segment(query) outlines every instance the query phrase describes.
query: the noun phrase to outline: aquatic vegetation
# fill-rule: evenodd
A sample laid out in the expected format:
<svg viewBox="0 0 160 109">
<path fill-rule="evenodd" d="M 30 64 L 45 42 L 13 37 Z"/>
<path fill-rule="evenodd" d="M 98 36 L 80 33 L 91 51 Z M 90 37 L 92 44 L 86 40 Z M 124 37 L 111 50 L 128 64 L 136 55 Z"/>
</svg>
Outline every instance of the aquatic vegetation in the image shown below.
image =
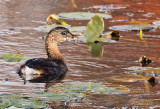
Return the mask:
<svg viewBox="0 0 160 109">
<path fill-rule="evenodd" d="M 105 20 L 106 19 L 112 18 L 112 16 L 108 14 L 98 13 L 84 12 L 71 12 L 69 13 L 60 13 L 58 14 L 60 18 L 61 17 L 63 19 L 67 19 L 80 20 L 90 20 L 93 16 L 98 15 L 102 16 Z"/>
<path fill-rule="evenodd" d="M 52 20 L 55 20 L 57 24 L 66 25 L 67 23 L 54 14 L 51 14 L 51 16 L 50 14 L 46 20 L 46 22 L 48 25 L 52 24 Z"/>
<path fill-rule="evenodd" d="M 48 89 L 48 92 L 41 92 L 30 95 L 11 94 L 4 95 L 0 97 L 0 108 L 5 108 L 11 106 L 19 107 L 24 108 L 45 108 L 46 106 L 46 104 L 45 103 L 50 101 L 61 102 L 70 102 L 85 99 L 86 97 L 89 93 L 95 94 L 121 94 L 118 92 L 122 92 L 121 90 L 125 91 L 124 90 L 124 88 L 118 89 L 110 87 L 106 87 L 108 86 L 102 84 L 102 83 L 84 82 L 70 82 L 66 83 L 58 83 L 52 86 Z"/>
<path fill-rule="evenodd" d="M 133 66 L 131 67 L 125 68 L 129 71 L 126 71 L 126 73 L 134 74 L 143 76 L 148 75 L 156 76 L 155 75 L 157 76 L 160 75 L 160 69 L 159 68 L 147 67 Z"/>
<path fill-rule="evenodd" d="M 23 61 L 29 59 L 28 57 L 23 57 L 23 55 L 18 52 L 17 54 L 7 53 L 9 54 L 4 54 L 0 55 L 0 59 L 4 59 L 5 61 L 12 62 L 16 62 Z"/>
<path fill-rule="evenodd" d="M 96 16 L 92 17 L 90 21 L 88 22 L 87 27 L 84 33 L 85 39 L 86 37 L 87 42 L 91 42 L 98 41 L 99 37 L 104 30 L 104 23 L 103 18 L 99 15 L 94 15 Z"/>
<path fill-rule="evenodd" d="M 70 30 L 68 31 L 75 32 L 84 32 L 84 31 L 86 28 L 86 26 L 72 26 L 67 24 L 67 25 L 51 24 L 53 25 L 46 25 L 40 26 L 37 28 L 34 29 L 38 30 L 48 32 L 53 28 L 61 26 L 61 27 L 65 27 L 66 28 Z"/>
<path fill-rule="evenodd" d="M 156 28 L 158 27 L 150 24 L 142 24 L 144 25 L 140 24 L 135 24 L 133 25 L 119 25 L 108 27 L 111 29 L 121 31 L 140 31 L 138 30 L 147 31 L 151 31 L 155 29 Z"/>
</svg>

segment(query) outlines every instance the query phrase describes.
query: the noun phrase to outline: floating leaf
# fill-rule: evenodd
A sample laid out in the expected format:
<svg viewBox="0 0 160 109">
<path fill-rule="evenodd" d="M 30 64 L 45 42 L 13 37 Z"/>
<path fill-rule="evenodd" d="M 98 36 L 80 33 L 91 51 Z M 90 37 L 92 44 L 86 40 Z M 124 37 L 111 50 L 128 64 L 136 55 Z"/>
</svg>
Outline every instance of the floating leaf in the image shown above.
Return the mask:
<svg viewBox="0 0 160 109">
<path fill-rule="evenodd" d="M 18 52 L 17 54 L 13 54 L 11 53 L 0 55 L 0 58 L 5 60 L 9 62 L 17 62 L 29 59 L 30 58 L 24 57 L 23 56 L 23 55 Z"/>
<path fill-rule="evenodd" d="M 32 98 L 32 100 L 26 99 L 14 99 L 16 100 L 12 100 L 12 106 L 24 108 L 45 108 L 46 106 L 46 104 L 42 104 L 41 102 L 33 100 Z"/>
<path fill-rule="evenodd" d="M 73 26 L 68 29 L 72 32 L 84 32 L 86 30 L 86 26 Z"/>
<path fill-rule="evenodd" d="M 105 94 L 120 94 L 125 93 L 130 90 L 126 89 L 125 90 L 123 86 L 119 86 L 119 85 L 114 88 L 112 88 L 112 85 L 114 84 L 107 86 L 107 84 L 104 85 L 104 83 L 84 82 L 69 82 L 67 83 L 58 83 L 48 88 L 48 92 L 40 92 L 30 95 L 13 94 L 1 95 L 0 100 L 0 108 L 5 108 L 9 106 L 11 106 L 23 108 L 46 108 L 46 104 L 42 103 L 43 102 L 47 102 L 51 101 L 62 102 L 60 101 L 68 102 L 80 100 L 86 97 L 86 95 L 90 93 Z"/>
<path fill-rule="evenodd" d="M 11 104 L 11 102 L 7 99 L 4 97 L 0 97 L 0 109 L 3 109 L 9 107 Z"/>
<path fill-rule="evenodd" d="M 143 41 L 142 31 L 140 28 L 140 37 Z"/>
<path fill-rule="evenodd" d="M 70 25 L 63 25 L 51 24 L 53 25 L 48 25 L 40 26 L 37 28 L 34 29 L 38 30 L 48 32 L 52 29 L 56 27 L 64 27 L 69 29 L 69 31 L 74 32 L 84 32 L 84 31 L 86 28 L 86 26 L 75 26 L 71 27 Z"/>
<path fill-rule="evenodd" d="M 92 17 L 90 21 L 88 22 L 87 27 L 85 31 L 84 35 L 88 43 L 89 42 L 93 42 L 97 40 L 103 31 L 104 29 L 104 23 L 103 18 L 99 15 L 94 15 L 96 16 Z"/>
<path fill-rule="evenodd" d="M 65 22 L 57 16 L 55 14 L 51 14 L 51 16 L 50 14 L 46 20 L 46 22 L 48 25 L 53 24 L 50 22 L 54 19 L 55 20 L 57 24 L 66 25 L 68 23 Z"/>
<path fill-rule="evenodd" d="M 110 29 L 122 31 L 137 31 L 141 30 L 146 31 L 150 31 L 154 29 L 156 27 L 153 25 L 147 24 L 149 25 L 121 25 L 111 26 Z"/>
<path fill-rule="evenodd" d="M 40 26 L 34 29 L 36 29 L 36 30 L 48 32 L 52 29 L 58 27 L 62 27 L 69 28 L 71 26 L 69 25 L 64 25 L 52 24 L 53 25 L 48 25 Z"/>
<path fill-rule="evenodd" d="M 58 15 L 62 18 L 68 19 L 81 20 L 90 20 L 93 16 L 98 15 L 102 16 L 105 20 L 106 19 L 112 18 L 112 16 L 108 14 L 97 13 L 85 12 L 72 12 L 70 13 L 61 13 Z"/>
<path fill-rule="evenodd" d="M 93 93 L 97 93 L 110 94 L 112 91 L 112 94 L 118 94 L 117 92 L 119 91 L 114 88 L 111 88 L 107 87 L 104 85 L 100 83 L 86 82 L 70 82 L 68 83 L 58 84 L 54 85 L 57 87 L 61 87 L 62 89 L 61 88 L 61 93 L 74 93 L 75 96 L 77 92 L 78 93 L 80 94 L 81 92 L 82 94 L 87 92 L 87 91 L 89 87 L 89 90 Z M 54 91 L 54 88 L 50 88 L 51 91 Z"/>
<path fill-rule="evenodd" d="M 129 67 L 125 69 L 131 70 L 126 72 L 126 73 L 138 75 L 145 76 L 146 75 L 150 75 L 155 76 L 156 74 L 156 76 L 160 75 L 160 69 L 156 68 L 149 67 L 145 67 L 133 66 L 134 67 Z"/>
</svg>

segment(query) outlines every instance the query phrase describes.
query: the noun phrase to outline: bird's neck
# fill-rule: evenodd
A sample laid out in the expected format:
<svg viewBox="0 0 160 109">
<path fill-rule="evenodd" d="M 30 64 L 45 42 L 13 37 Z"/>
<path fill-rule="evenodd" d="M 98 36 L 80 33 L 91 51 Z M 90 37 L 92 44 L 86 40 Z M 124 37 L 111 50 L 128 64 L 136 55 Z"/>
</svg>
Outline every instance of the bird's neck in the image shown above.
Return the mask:
<svg viewBox="0 0 160 109">
<path fill-rule="evenodd" d="M 57 42 L 55 42 L 51 40 L 48 38 L 47 37 L 45 44 L 46 42 L 46 51 L 49 59 L 58 60 L 64 61 L 64 59 L 62 55 L 59 51 L 58 47 L 57 46 Z"/>
</svg>

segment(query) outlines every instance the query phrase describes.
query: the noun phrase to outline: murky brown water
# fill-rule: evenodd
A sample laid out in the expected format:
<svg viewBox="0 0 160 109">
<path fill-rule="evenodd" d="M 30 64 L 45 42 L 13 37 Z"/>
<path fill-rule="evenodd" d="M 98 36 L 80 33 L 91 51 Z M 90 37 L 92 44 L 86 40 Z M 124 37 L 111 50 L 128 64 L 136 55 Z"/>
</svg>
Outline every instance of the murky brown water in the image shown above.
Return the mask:
<svg viewBox="0 0 160 109">
<path fill-rule="evenodd" d="M 105 31 L 109 31 L 110 26 L 120 25 L 131 24 L 131 20 L 136 20 L 144 22 L 151 21 L 155 21 L 160 19 L 160 1 L 158 0 L 111 0 L 113 1 L 107 0 L 74 0 L 78 8 L 74 8 L 72 5 L 71 0 L 50 0 L 46 1 L 42 0 L 0 0 L 0 54 L 11 53 L 15 53 L 19 52 L 27 57 L 47 57 L 44 48 L 44 40 L 39 38 L 47 33 L 41 32 L 33 29 L 37 27 L 45 24 L 45 19 L 51 14 L 57 14 L 62 12 L 85 11 L 106 13 L 110 13 L 114 18 L 105 20 Z M 159 29 L 155 29 L 154 31 L 144 32 L 144 39 L 153 43 L 151 44 L 146 44 L 138 42 L 132 41 L 121 40 L 115 43 L 103 43 L 104 51 L 102 58 L 92 58 L 86 43 L 78 42 L 65 42 L 61 43 L 59 47 L 65 58 L 68 63 L 70 69 L 65 78 L 62 82 L 75 81 L 85 81 L 100 82 L 123 85 L 131 85 L 131 88 L 135 89 L 139 88 L 145 90 L 145 86 L 142 77 L 132 74 L 126 73 L 125 68 L 135 66 L 139 66 L 139 63 L 135 62 L 142 56 L 145 55 L 155 61 L 148 66 L 153 67 L 160 67 L 160 56 L 159 58 L 160 50 L 160 34 Z M 83 101 L 70 104 L 63 108 L 76 109 L 80 108 L 82 109 L 86 108 L 87 109 L 95 108 L 96 109 L 102 108 L 111 109 L 141 109 L 142 106 L 145 109 L 151 108 L 152 109 L 156 109 L 160 108 L 160 83 L 154 87 L 149 86 L 150 93 L 139 94 L 107 95 L 96 94 L 90 95 Z M 28 83 L 24 85 L 23 81 L 16 73 L 17 68 L 24 62 L 6 62 L 2 60 L 0 62 L 0 94 L 9 93 L 21 93 L 26 94 L 44 91 L 47 85 L 44 83 Z M 131 32 L 119 31 L 122 37 L 136 40 L 140 39 L 139 38 L 138 32 Z M 145 99 L 150 99 L 154 102 L 150 105 L 140 105 L 132 104 L 132 100 L 135 98 L 140 100 Z M 76 21 L 66 20 L 69 24 L 74 25 L 87 25 L 87 21 Z M 159 83 L 160 81 L 160 75 L 154 76 Z M 154 75 L 146 75 L 145 78 L 148 79 Z M 53 108 L 55 104 L 48 104 Z M 103 6 L 108 5 L 108 8 L 103 8 Z M 9 81 L 5 81 L 7 77 Z"/>
</svg>

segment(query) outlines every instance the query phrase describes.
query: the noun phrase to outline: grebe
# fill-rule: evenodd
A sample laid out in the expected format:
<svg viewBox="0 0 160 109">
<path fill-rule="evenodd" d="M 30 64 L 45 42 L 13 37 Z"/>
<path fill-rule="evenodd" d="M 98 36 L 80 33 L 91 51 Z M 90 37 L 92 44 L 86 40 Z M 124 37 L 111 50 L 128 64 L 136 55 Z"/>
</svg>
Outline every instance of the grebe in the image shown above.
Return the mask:
<svg viewBox="0 0 160 109">
<path fill-rule="evenodd" d="M 68 68 L 65 62 L 63 57 L 59 51 L 57 45 L 58 42 L 68 40 L 74 39 L 76 37 L 71 33 L 70 33 L 68 29 L 63 27 L 57 27 L 50 30 L 50 31 L 47 36 L 45 42 L 45 47 L 48 57 L 49 58 L 35 58 L 27 60 L 18 70 L 18 74 L 22 77 L 24 77 L 24 75 L 44 75 L 44 77 L 49 77 L 49 80 L 54 80 L 60 77 L 65 74 L 68 70 Z"/>
</svg>

